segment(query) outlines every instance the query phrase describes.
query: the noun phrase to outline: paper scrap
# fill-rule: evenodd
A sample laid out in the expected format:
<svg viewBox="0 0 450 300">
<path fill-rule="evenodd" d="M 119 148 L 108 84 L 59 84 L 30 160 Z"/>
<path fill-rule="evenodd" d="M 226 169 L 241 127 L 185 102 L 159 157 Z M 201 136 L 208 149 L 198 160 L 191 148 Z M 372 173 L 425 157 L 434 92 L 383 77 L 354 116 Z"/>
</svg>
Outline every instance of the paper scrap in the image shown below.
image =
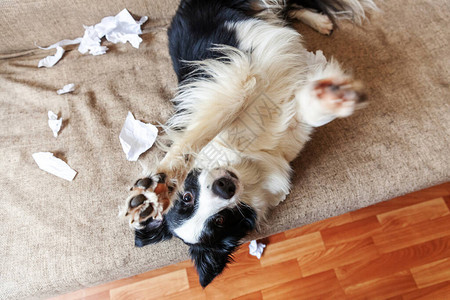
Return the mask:
<svg viewBox="0 0 450 300">
<path fill-rule="evenodd" d="M 58 42 L 50 46 L 46 47 L 37 47 L 43 50 L 48 50 L 56 48 L 57 50 L 55 55 L 48 56 L 45 58 L 40 60 L 38 64 L 38 67 L 51 67 L 55 65 L 62 57 L 65 51 L 62 47 L 63 46 L 69 45 L 78 44 L 81 42 L 81 38 L 76 38 L 78 39 L 70 40 L 66 39 Z"/>
<path fill-rule="evenodd" d="M 123 150 L 126 155 L 127 160 L 132 161 L 137 161 L 138 157 L 143 153 L 149 149 L 154 143 L 158 134 L 158 130 L 155 126 L 151 124 L 147 124 L 135 119 L 131 112 L 128 112 L 128 114 L 122 129 L 119 136 L 120 142 L 122 146 Z"/>
<path fill-rule="evenodd" d="M 75 89 L 75 84 L 71 83 L 66 85 L 61 89 L 57 90 L 57 94 L 59 95 L 69 93 L 74 91 Z"/>
<path fill-rule="evenodd" d="M 100 55 L 105 54 L 108 49 L 106 46 L 101 46 L 101 40 L 104 36 L 109 41 L 113 43 L 121 42 L 122 43 L 130 42 L 133 47 L 138 48 L 142 40 L 138 34 L 142 34 L 141 25 L 148 20 L 147 16 L 142 17 L 139 21 L 134 20 L 134 19 L 128 11 L 127 9 L 123 9 L 120 13 L 115 16 L 111 16 L 103 18 L 100 23 L 92 26 L 84 26 L 85 31 L 83 36 L 73 40 L 66 39 L 45 48 L 39 47 L 41 49 L 47 50 L 57 48 L 57 55 L 47 57 L 40 61 L 38 66 L 52 67 L 54 65 L 60 60 L 64 52 L 63 46 L 68 45 L 79 44 L 78 51 L 83 54 L 88 52 L 92 55 Z"/>
<path fill-rule="evenodd" d="M 48 111 L 48 119 L 49 117 L 48 124 L 49 126 L 52 131 L 55 138 L 57 137 L 62 125 L 62 118 L 57 119 L 59 118 L 58 117 L 54 112 L 50 111 Z"/>
<path fill-rule="evenodd" d="M 47 47 L 41 47 L 39 46 L 37 47 L 43 50 L 49 50 L 55 48 L 64 46 L 69 45 L 79 44 L 81 42 L 82 38 L 77 38 L 73 40 L 65 39 L 60 41 L 54 44 Z"/>
<path fill-rule="evenodd" d="M 78 48 L 78 51 L 83 54 L 89 52 L 89 54 L 94 55 L 100 55 L 105 54 L 108 49 L 106 46 L 102 46 L 100 45 L 102 36 L 99 36 L 98 32 L 96 31 L 94 26 L 84 26 L 85 30 L 85 32 L 81 42 Z"/>
<path fill-rule="evenodd" d="M 56 157 L 50 152 L 39 152 L 31 155 L 39 167 L 41 169 L 47 172 L 66 180 L 72 181 L 78 172 L 75 171 L 62 160 Z"/>
<path fill-rule="evenodd" d="M 48 67 L 46 68 L 52 67 L 61 59 L 65 51 L 63 48 L 58 46 L 57 48 L 56 46 L 56 53 L 53 55 L 48 56 L 43 59 L 40 60 L 38 64 L 38 66 L 39 68 L 44 67 Z"/>
<path fill-rule="evenodd" d="M 249 245 L 249 254 L 255 256 L 259 259 L 260 259 L 266 245 L 262 243 L 258 243 L 256 240 L 252 240 Z"/>
</svg>

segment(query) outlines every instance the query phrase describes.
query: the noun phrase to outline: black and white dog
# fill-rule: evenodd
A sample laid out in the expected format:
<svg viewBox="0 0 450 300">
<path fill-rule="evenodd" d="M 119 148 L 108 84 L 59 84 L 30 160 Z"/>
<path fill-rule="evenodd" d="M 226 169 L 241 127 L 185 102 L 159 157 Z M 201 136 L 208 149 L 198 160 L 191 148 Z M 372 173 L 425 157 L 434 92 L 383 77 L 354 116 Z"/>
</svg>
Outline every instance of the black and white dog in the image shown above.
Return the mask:
<svg viewBox="0 0 450 300">
<path fill-rule="evenodd" d="M 264 220 L 269 210 L 284 200 L 290 189 L 291 162 L 305 145 L 313 129 L 340 117 L 347 117 L 363 104 L 361 86 L 342 70 L 337 62 L 332 59 L 328 61 L 321 55 L 314 56 L 303 48 L 301 35 L 287 24 L 295 20 L 300 20 L 323 34 L 330 34 L 338 20 L 347 18 L 359 24 L 365 17 L 365 11 L 377 9 L 375 4 L 370 0 L 182 0 L 168 32 L 170 54 L 179 82 L 179 91 L 173 100 L 177 111 L 164 127 L 170 144 L 165 157 L 155 168 L 152 174 L 136 182 L 122 212 L 135 230 L 135 244 L 140 247 L 176 236 L 190 246 L 190 254 L 195 263 L 203 287 L 207 286 L 224 268 L 244 237 Z"/>
</svg>

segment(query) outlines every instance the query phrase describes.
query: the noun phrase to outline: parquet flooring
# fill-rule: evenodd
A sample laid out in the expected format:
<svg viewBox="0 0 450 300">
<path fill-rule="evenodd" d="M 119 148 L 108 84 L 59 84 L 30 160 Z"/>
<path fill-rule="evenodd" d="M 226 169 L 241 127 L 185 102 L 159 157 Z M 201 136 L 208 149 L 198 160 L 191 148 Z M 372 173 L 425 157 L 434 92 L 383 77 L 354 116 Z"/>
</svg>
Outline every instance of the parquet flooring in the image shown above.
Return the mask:
<svg viewBox="0 0 450 300">
<path fill-rule="evenodd" d="M 267 245 L 261 261 L 248 254 L 248 244 L 243 245 L 235 256 L 235 263 L 205 289 L 201 288 L 192 262 L 187 261 L 132 277 L 57 297 L 52 300 L 85 299 L 184 299 L 323 299 L 450 299 L 450 182 L 437 186 L 403 196 L 365 208 L 274 235 L 263 240 Z"/>
</svg>

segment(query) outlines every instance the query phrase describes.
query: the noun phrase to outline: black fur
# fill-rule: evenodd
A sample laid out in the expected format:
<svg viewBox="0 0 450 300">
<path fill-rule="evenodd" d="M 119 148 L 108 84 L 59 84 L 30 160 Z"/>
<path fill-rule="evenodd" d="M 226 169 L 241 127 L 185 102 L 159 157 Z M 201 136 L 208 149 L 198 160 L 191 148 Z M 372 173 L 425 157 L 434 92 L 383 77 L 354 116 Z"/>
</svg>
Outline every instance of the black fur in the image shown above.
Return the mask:
<svg viewBox="0 0 450 300">
<path fill-rule="evenodd" d="M 250 207 L 244 204 L 239 204 L 239 206 L 232 208 L 226 208 L 209 218 L 200 238 L 200 242 L 196 244 L 189 244 L 191 258 L 195 263 L 199 276 L 201 285 L 204 287 L 210 283 L 214 278 L 222 272 L 227 263 L 232 260 L 232 254 L 240 244 L 240 240 L 255 227 L 257 217 L 255 211 Z M 183 200 L 183 194 L 180 193 L 173 206 L 162 221 L 150 220 L 143 229 L 135 231 L 135 245 L 139 247 L 169 239 L 174 235 L 174 230 L 181 225 L 194 214 L 198 206 L 198 201 L 200 189 L 198 180 L 201 170 L 195 169 L 189 173 L 184 183 L 184 191 L 191 193 L 194 197 L 193 203 L 185 203 Z"/>
<path fill-rule="evenodd" d="M 232 262 L 232 254 L 241 244 L 241 239 L 254 229 L 256 224 L 256 214 L 254 210 L 245 204 L 242 204 L 231 209 L 224 209 L 217 214 L 210 217 L 200 239 L 200 243 L 190 246 L 190 255 L 196 266 L 197 271 L 199 275 L 200 283 L 203 287 L 207 286 L 213 279 L 223 271 L 227 263 Z M 220 224 L 216 220 L 221 220 Z"/>
<path fill-rule="evenodd" d="M 194 70 L 187 64 L 182 61 L 200 61 L 206 59 L 213 58 L 217 59 L 221 54 L 211 49 L 215 45 L 226 45 L 238 47 L 238 41 L 235 32 L 226 27 L 226 22 L 232 23 L 252 18 L 259 12 L 254 5 L 259 0 L 185 0 L 181 2 L 176 14 L 173 19 L 168 31 L 169 43 L 169 49 L 174 69 L 180 82 L 185 81 Z M 333 7 L 337 9 L 340 7 L 338 1 L 326 0 L 292 0 L 287 2 L 284 12 L 285 18 L 290 9 L 294 8 L 295 5 L 313 9 L 327 14 L 332 18 L 331 12 Z"/>
<path fill-rule="evenodd" d="M 135 231 L 135 246 L 140 247 L 146 246 L 146 245 L 160 242 L 171 238 L 172 234 L 169 230 L 166 220 L 164 219 L 161 221 L 150 219 L 147 223 L 144 228 Z"/>
</svg>

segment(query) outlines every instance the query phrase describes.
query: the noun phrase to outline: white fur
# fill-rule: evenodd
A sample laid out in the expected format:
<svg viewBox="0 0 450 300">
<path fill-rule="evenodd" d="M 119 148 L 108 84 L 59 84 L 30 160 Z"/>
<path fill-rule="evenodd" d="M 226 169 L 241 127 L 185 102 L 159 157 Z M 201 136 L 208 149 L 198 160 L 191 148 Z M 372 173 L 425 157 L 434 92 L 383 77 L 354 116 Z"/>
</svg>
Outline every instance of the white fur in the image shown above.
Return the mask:
<svg viewBox="0 0 450 300">
<path fill-rule="evenodd" d="M 188 171 L 193 167 L 202 168 L 199 206 L 195 214 L 174 232 L 187 243 L 197 243 L 206 220 L 225 207 L 243 202 L 255 209 L 259 221 L 264 219 L 269 209 L 285 199 L 290 190 L 291 162 L 299 153 L 309 139 L 314 127 L 323 125 L 338 117 L 350 115 L 355 107 L 355 101 L 341 104 L 339 112 L 318 96 L 315 90 L 317 81 L 325 79 L 346 80 L 350 78 L 332 58 L 329 63 L 320 52 L 314 57 L 304 49 L 300 33 L 280 22 L 277 16 L 285 1 L 268 0 L 260 2 L 268 8 L 261 13 L 261 18 L 225 24 L 230 29 L 236 31 L 239 44 L 238 48 L 221 45 L 215 47 L 227 60 L 210 59 L 188 63 L 209 76 L 198 77 L 181 85 L 174 100 L 182 112 L 174 115 L 164 128 L 172 145 L 156 171 L 167 174 L 169 179 L 177 181 L 180 187 Z M 232 169 L 238 174 L 240 190 L 229 202 L 219 198 L 207 187 L 207 175 L 217 168 L 222 171 Z M 365 17 L 364 8 L 376 8 L 371 0 L 337 0 L 352 12 L 335 15 L 340 18 L 352 17 L 357 23 Z M 177 128 L 185 128 L 181 133 Z"/>
<path fill-rule="evenodd" d="M 327 35 L 331 34 L 333 28 L 333 24 L 329 17 L 325 15 L 321 14 L 309 9 L 301 9 L 297 10 L 294 10 L 289 13 L 289 17 L 297 19 L 321 33 Z"/>
<path fill-rule="evenodd" d="M 243 188 L 239 201 L 246 203 L 257 210 L 257 215 L 263 219 L 268 209 L 283 200 L 289 192 L 291 170 L 289 162 L 295 158 L 308 140 L 313 128 L 322 117 L 319 103 L 313 96 L 311 88 L 313 81 L 331 76 L 340 76 L 344 74 L 333 60 L 329 65 L 326 60 L 311 61 L 309 53 L 303 48 L 301 37 L 294 29 L 255 19 L 226 25 L 236 30 L 239 40 L 239 50 L 224 46 L 219 48 L 233 63 L 226 63 L 215 60 L 196 62 L 197 66 L 209 74 L 211 79 L 199 79 L 182 87 L 175 100 L 180 103 L 184 113 L 176 115 L 171 119 L 166 130 L 174 140 L 174 146 L 182 148 L 182 154 L 190 153 L 195 155 L 194 166 L 205 169 L 219 167 L 225 169 L 232 167 L 239 173 Z M 185 223 L 176 233 L 188 243 L 197 240 L 202 228 L 202 223 L 212 214 L 223 208 L 212 194 L 203 189 L 199 210 L 193 218 Z M 187 128 L 180 137 L 172 128 L 182 126 Z M 205 201 L 210 201 L 210 205 L 204 205 Z"/>
</svg>

